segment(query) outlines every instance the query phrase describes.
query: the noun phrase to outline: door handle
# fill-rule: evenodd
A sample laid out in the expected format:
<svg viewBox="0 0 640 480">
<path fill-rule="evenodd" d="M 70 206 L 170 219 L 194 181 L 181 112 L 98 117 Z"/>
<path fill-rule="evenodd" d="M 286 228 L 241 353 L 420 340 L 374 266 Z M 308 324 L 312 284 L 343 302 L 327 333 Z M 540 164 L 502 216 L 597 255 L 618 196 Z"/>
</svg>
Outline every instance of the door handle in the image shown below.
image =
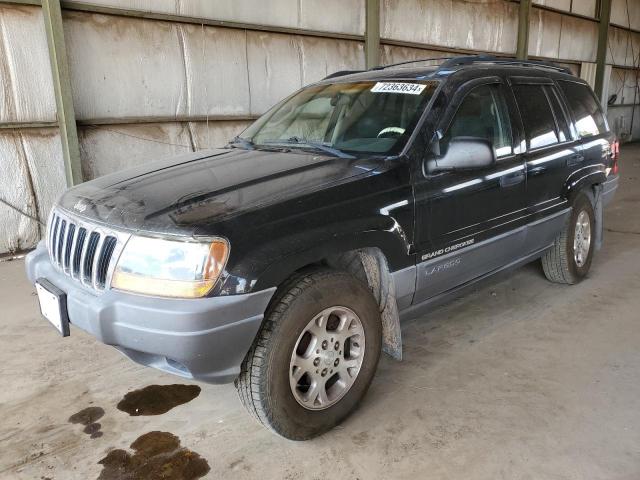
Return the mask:
<svg viewBox="0 0 640 480">
<path fill-rule="evenodd" d="M 518 172 L 500 177 L 500 187 L 507 187 L 511 186 L 516 185 L 524 181 L 525 177 L 524 171 L 520 171 Z"/>
<path fill-rule="evenodd" d="M 567 161 L 567 165 L 570 166 L 576 165 L 584 161 L 584 156 L 580 154 L 574 154 L 569 157 Z"/>
</svg>

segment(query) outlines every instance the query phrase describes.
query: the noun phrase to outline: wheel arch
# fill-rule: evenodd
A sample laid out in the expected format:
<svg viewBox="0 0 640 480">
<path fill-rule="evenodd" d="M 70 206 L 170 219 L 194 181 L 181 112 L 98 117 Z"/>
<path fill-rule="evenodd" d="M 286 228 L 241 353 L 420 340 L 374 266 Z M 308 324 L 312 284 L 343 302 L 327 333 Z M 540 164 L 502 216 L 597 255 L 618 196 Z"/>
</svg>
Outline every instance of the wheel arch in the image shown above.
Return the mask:
<svg viewBox="0 0 640 480">
<path fill-rule="evenodd" d="M 589 171 L 580 175 L 578 171 L 566 182 L 563 194 L 571 206 L 576 198 L 581 193 L 587 196 L 590 201 L 594 211 L 595 221 L 595 246 L 596 250 L 600 250 L 603 242 L 603 205 L 602 198 L 603 184 L 607 179 L 606 174 L 601 169 Z"/>
<path fill-rule="evenodd" d="M 276 285 L 280 288 L 287 283 L 291 277 L 306 269 L 327 267 L 347 272 L 367 285 L 379 306 L 382 325 L 382 335 L 383 351 L 396 360 L 402 360 L 402 345 L 400 324 L 395 285 L 390 265 L 391 261 L 407 263 L 410 257 L 405 251 L 397 251 L 401 247 L 397 240 L 392 240 L 387 237 L 387 241 L 382 243 L 385 248 L 369 242 L 350 242 L 340 241 L 340 248 L 328 249 L 326 245 L 308 250 L 299 254 L 287 257 L 286 261 L 280 261 L 278 268 L 270 269 L 268 277 L 261 277 L 261 283 Z"/>
</svg>

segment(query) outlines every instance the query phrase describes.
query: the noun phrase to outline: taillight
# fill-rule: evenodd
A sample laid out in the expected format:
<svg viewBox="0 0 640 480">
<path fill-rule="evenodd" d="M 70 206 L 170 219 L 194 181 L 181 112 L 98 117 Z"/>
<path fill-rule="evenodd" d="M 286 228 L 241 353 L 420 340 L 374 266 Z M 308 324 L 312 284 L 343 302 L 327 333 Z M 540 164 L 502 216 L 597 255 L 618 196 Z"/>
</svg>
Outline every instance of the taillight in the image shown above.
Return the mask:
<svg viewBox="0 0 640 480">
<path fill-rule="evenodd" d="M 613 174 L 618 174 L 619 166 L 618 167 L 619 153 L 619 142 L 620 141 L 616 140 L 611 143 L 611 161 L 612 159 L 611 172 Z"/>
</svg>

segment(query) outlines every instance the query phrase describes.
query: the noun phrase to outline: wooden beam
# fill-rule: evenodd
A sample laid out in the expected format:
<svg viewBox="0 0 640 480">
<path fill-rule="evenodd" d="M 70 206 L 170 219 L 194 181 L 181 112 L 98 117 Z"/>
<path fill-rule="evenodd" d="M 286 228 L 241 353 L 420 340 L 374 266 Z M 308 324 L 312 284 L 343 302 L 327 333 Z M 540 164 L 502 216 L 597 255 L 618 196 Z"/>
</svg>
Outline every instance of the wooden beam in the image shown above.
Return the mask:
<svg viewBox="0 0 640 480">
<path fill-rule="evenodd" d="M 28 129 L 51 128 L 58 128 L 58 122 L 35 121 L 33 122 L 4 122 L 0 123 L 0 130 L 17 130 Z"/>
<path fill-rule="evenodd" d="M 0 0 L 0 4 L 8 4 L 23 5 L 40 6 L 42 1 L 38 0 Z"/>
<path fill-rule="evenodd" d="M 528 57 L 529 31 L 531 6 L 531 0 L 520 0 L 519 10 L 517 43 L 516 58 L 522 60 L 526 60 Z"/>
<path fill-rule="evenodd" d="M 609 26 L 610 22 L 611 6 L 611 0 L 601 0 L 600 7 L 597 53 L 596 58 L 596 63 L 595 92 L 598 96 L 603 104 L 606 102 L 607 92 L 603 91 L 605 68 L 607 54 Z"/>
<path fill-rule="evenodd" d="M 57 117 L 63 153 L 67 185 L 71 186 L 83 182 L 82 174 L 76 122 L 71 87 L 70 74 L 68 64 L 61 12 L 60 0 L 42 0 L 42 8 L 50 59 L 51 70 L 57 107 Z"/>
<path fill-rule="evenodd" d="M 379 66 L 380 62 L 380 0 L 366 0 L 365 11 L 366 9 L 365 42 L 365 64 L 367 69 Z"/>
</svg>

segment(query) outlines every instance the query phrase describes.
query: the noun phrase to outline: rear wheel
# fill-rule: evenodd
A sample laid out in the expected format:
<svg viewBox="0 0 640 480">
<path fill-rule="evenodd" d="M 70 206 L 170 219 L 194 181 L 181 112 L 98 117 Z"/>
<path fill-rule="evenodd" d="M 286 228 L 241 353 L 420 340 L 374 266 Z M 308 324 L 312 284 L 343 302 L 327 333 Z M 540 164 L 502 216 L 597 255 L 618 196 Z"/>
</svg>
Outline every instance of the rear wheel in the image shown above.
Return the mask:
<svg viewBox="0 0 640 480">
<path fill-rule="evenodd" d="M 582 280 L 587 274 L 590 268 L 594 252 L 595 224 L 595 217 L 592 205 L 588 197 L 583 194 L 579 194 L 574 201 L 572 211 L 562 231 L 556 239 L 554 246 L 545 253 L 542 258 L 542 264 L 545 275 L 549 280 L 557 283 L 574 284 Z"/>
<path fill-rule="evenodd" d="M 297 276 L 280 289 L 270 307 L 254 344 L 244 360 L 236 385 L 242 403 L 257 420 L 283 437 L 295 440 L 309 439 L 321 434 L 335 426 L 353 411 L 368 389 L 376 369 L 381 349 L 381 323 L 378 305 L 367 286 L 347 273 L 330 270 L 320 270 Z"/>
</svg>

